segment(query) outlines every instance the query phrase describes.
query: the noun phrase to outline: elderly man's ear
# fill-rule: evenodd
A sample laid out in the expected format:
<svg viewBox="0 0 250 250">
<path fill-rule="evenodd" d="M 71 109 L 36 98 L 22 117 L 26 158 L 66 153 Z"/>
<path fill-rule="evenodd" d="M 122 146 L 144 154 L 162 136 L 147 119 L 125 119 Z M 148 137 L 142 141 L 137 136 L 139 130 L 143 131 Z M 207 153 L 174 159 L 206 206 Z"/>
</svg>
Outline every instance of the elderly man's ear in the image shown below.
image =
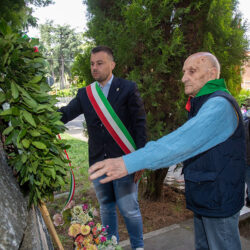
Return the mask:
<svg viewBox="0 0 250 250">
<path fill-rule="evenodd" d="M 218 79 L 218 72 L 216 68 L 217 67 L 213 67 L 209 68 L 209 77 L 211 80 Z"/>
</svg>

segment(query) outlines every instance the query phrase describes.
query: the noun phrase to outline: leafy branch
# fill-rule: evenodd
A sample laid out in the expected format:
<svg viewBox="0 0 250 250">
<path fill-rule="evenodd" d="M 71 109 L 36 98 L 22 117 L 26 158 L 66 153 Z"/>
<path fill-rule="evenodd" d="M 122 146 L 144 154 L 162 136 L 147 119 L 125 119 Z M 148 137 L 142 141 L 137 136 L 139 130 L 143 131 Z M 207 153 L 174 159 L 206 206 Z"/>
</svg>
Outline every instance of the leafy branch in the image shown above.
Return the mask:
<svg viewBox="0 0 250 250">
<path fill-rule="evenodd" d="M 60 120 L 60 116 L 55 105 L 57 101 L 55 97 L 47 94 L 51 90 L 46 81 L 46 74 L 45 70 L 46 62 L 39 53 L 34 53 L 34 47 L 39 42 L 36 39 L 32 40 L 12 31 L 10 27 L 3 20 L 0 24 L 0 56 L 2 59 L 0 62 L 0 129 L 8 157 L 9 164 L 15 170 L 20 185 L 29 192 L 29 205 L 33 204 L 37 205 L 40 200 L 48 199 L 53 197 L 53 192 L 60 189 L 65 183 L 68 169 L 68 160 L 65 159 L 63 150 L 69 147 L 64 140 L 57 139 L 57 134 L 61 133 L 65 131 L 65 126 Z"/>
</svg>

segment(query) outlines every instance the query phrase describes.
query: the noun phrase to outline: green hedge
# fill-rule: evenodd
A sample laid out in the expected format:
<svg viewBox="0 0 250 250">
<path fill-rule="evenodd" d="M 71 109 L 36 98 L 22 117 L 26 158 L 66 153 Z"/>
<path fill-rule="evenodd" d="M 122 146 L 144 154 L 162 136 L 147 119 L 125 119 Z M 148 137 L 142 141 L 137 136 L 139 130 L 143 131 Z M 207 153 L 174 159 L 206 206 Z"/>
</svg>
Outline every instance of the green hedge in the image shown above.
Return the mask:
<svg viewBox="0 0 250 250">
<path fill-rule="evenodd" d="M 236 97 L 238 98 L 236 98 L 240 106 L 249 104 L 247 102 L 247 100 L 250 100 L 250 90 L 247 90 L 243 89 L 239 92 L 241 93 Z"/>
</svg>

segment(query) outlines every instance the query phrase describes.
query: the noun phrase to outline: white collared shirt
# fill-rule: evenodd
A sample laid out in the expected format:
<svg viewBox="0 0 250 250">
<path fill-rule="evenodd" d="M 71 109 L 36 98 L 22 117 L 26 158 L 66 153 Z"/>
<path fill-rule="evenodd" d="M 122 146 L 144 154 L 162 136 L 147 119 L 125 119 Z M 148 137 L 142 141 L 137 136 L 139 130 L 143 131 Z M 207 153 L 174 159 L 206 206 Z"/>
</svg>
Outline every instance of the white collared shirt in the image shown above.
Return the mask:
<svg viewBox="0 0 250 250">
<path fill-rule="evenodd" d="M 107 98 L 109 91 L 109 90 L 111 86 L 112 81 L 114 77 L 113 73 L 112 76 L 108 82 L 107 82 L 105 86 L 102 86 L 98 81 L 98 84 L 106 98 Z"/>
</svg>

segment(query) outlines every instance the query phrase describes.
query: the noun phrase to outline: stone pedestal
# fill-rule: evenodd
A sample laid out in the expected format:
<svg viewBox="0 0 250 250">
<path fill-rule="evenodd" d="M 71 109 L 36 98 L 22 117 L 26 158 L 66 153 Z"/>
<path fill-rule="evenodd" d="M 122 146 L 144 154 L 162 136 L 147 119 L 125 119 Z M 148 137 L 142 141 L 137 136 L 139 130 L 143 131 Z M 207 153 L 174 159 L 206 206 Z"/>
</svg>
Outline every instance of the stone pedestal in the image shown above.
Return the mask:
<svg viewBox="0 0 250 250">
<path fill-rule="evenodd" d="M 0 250 L 9 250 L 16 249 L 27 250 L 31 249 L 42 250 L 46 249 L 51 250 L 53 246 L 42 217 L 38 208 L 33 207 L 28 211 L 28 200 L 21 191 L 16 179 L 13 175 L 13 170 L 7 165 L 6 156 L 1 143 L 0 144 Z"/>
</svg>

